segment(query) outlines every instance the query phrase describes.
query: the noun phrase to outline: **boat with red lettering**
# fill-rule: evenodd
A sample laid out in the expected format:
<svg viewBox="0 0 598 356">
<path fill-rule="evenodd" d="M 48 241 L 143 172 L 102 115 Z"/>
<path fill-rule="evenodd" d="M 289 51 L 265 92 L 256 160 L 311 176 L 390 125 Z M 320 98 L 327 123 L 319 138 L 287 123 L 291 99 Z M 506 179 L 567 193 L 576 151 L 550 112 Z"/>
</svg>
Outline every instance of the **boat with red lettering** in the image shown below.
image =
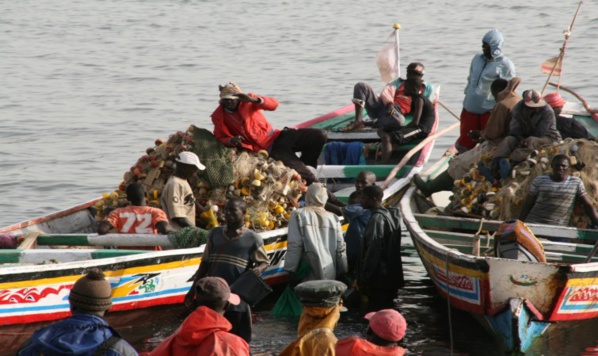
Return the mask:
<svg viewBox="0 0 598 356">
<path fill-rule="evenodd" d="M 580 228 L 534 224 L 527 225 L 538 239 L 520 240 L 508 246 L 512 255 L 502 249 L 499 236 L 504 236 L 501 229 L 513 229 L 515 224 L 486 218 L 474 217 L 471 213 L 458 215 L 442 212 L 451 203 L 448 192 L 433 194 L 432 199 L 423 197 L 412 185 L 399 202 L 404 221 L 423 264 L 437 292 L 455 308 L 468 312 L 490 332 L 507 351 L 527 351 L 542 334 L 559 323 L 598 318 L 598 231 Z M 580 106 L 567 105 L 568 112 L 593 134 L 598 134 L 598 118 Z M 446 168 L 451 157 L 447 154 L 429 169 L 429 177 L 435 177 Z M 586 140 L 589 146 L 598 151 L 598 146 Z M 540 244 L 533 252 L 536 241 Z"/>
</svg>

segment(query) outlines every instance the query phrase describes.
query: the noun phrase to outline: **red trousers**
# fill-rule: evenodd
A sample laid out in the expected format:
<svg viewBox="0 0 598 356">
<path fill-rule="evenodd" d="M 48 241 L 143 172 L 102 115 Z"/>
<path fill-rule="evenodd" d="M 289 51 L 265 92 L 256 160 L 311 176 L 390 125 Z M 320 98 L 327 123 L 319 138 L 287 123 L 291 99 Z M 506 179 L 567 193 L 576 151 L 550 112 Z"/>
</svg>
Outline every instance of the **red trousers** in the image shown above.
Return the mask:
<svg viewBox="0 0 598 356">
<path fill-rule="evenodd" d="M 464 109 L 463 108 L 460 118 L 460 135 L 457 141 L 457 144 L 465 148 L 470 149 L 476 146 L 476 142 L 471 139 L 468 133 L 473 130 L 484 130 L 490 116 L 490 111 L 483 114 L 477 114 L 471 113 Z"/>
</svg>

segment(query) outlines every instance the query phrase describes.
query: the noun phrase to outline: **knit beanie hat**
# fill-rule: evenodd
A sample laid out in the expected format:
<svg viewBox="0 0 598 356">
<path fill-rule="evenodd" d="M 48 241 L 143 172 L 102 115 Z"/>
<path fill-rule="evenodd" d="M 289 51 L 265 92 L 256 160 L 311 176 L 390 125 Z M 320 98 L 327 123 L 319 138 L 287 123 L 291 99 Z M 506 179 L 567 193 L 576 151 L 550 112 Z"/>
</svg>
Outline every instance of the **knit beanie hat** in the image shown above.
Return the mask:
<svg viewBox="0 0 598 356">
<path fill-rule="evenodd" d="M 102 271 L 98 269 L 91 269 L 87 274 L 76 281 L 71 290 L 69 296 L 69 300 L 71 307 L 86 311 L 108 311 L 112 305 L 111 291 L 111 287 Z"/>
<path fill-rule="evenodd" d="M 557 107 L 561 107 L 565 105 L 566 101 L 561 97 L 559 93 L 555 92 L 548 94 L 544 96 L 544 100 L 553 108 Z"/>
</svg>

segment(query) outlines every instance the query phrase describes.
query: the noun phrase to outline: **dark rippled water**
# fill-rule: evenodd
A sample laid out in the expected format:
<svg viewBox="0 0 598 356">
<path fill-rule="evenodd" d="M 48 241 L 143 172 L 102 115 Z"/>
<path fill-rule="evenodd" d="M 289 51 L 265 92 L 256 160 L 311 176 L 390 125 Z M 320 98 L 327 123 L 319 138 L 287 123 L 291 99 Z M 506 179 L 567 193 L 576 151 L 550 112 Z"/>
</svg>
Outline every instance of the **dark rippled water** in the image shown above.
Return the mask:
<svg viewBox="0 0 598 356">
<path fill-rule="evenodd" d="M 401 23 L 401 55 L 404 67 L 413 60 L 425 63 L 427 80 L 441 85 L 441 101 L 458 115 L 471 57 L 481 50 L 481 36 L 492 27 L 499 27 L 505 35 L 504 52 L 513 60 L 522 79 L 521 89 L 542 88 L 546 78 L 538 69 L 542 61 L 557 54 L 563 40 L 562 31 L 570 24 L 577 2 L 545 0 L 486 2 L 432 0 L 421 2 L 371 0 L 331 1 L 311 0 L 297 1 L 133 0 L 45 1 L 22 0 L 0 2 L 0 79 L 0 227 L 73 206 L 117 188 L 123 174 L 155 140 L 192 125 L 211 127 L 209 116 L 216 105 L 218 84 L 235 80 L 244 90 L 277 97 L 281 103 L 279 109 L 266 115 L 276 127 L 292 125 L 350 103 L 354 82 L 365 81 L 381 89 L 374 57 L 395 22 Z M 416 354 L 449 354 L 451 346 L 446 302 L 436 298 L 413 248 L 405 248 L 408 284 L 398 301 L 410 325 L 406 341 L 407 347 Z M 598 28 L 598 2 L 586 1 L 582 6 L 567 49 L 563 81 L 598 106 L 597 72 L 594 58 Z M 570 325 L 551 334 L 533 355 L 577 355 L 586 347 L 596 346 L 596 325 Z M 452 311 L 453 348 L 456 354 L 500 354 L 488 337 L 468 316 Z M 272 319 L 267 311 L 257 311 L 255 353 L 272 354 L 294 337 L 295 323 Z M 154 315 L 123 331 L 141 348 L 147 335 L 165 336 L 178 325 L 171 310 L 156 310 Z M 366 327 L 358 314 L 344 314 L 337 329 L 339 337 L 360 333 Z M 456 131 L 437 140 L 433 157 L 438 157 L 456 139 Z M 441 111 L 441 128 L 455 122 L 448 112 Z M 0 335 L 5 340 L 14 336 Z"/>
</svg>

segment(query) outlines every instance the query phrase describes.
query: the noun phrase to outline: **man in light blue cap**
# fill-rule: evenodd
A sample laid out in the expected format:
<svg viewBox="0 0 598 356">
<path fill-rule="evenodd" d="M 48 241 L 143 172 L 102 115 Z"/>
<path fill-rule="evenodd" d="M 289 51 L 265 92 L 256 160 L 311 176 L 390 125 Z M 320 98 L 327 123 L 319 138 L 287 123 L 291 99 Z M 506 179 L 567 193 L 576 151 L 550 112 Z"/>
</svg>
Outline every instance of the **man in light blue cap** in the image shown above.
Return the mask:
<svg viewBox="0 0 598 356">
<path fill-rule="evenodd" d="M 472 131 L 484 130 L 491 111 L 495 104 L 490 88 L 493 81 L 499 78 L 510 80 L 515 76 L 515 67 L 509 58 L 503 55 L 502 50 L 502 46 L 504 42 L 504 38 L 501 32 L 497 29 L 493 29 L 486 33 L 482 40 L 482 46 L 483 52 L 475 55 L 471 62 L 467 85 L 464 92 L 465 96 L 463 103 L 463 109 L 460 118 L 461 122 L 460 129 L 460 135 L 455 145 L 459 152 L 464 152 L 474 147 L 477 143 L 468 135 Z"/>
</svg>

